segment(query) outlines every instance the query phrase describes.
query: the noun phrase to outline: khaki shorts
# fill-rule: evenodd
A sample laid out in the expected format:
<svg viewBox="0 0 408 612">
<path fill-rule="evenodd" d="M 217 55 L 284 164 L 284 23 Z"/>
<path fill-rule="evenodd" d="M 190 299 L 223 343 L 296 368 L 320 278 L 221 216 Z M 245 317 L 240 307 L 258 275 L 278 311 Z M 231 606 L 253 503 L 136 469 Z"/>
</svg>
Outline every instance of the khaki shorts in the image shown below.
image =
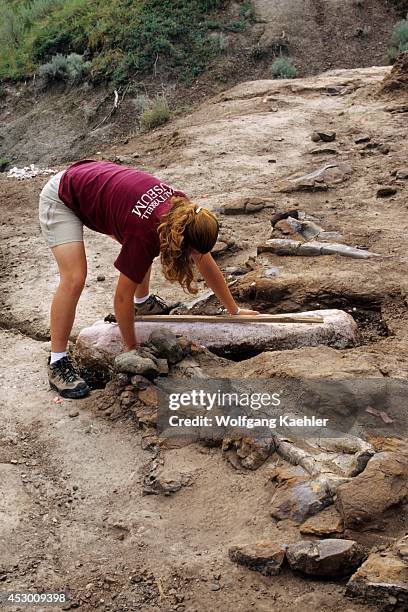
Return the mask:
<svg viewBox="0 0 408 612">
<path fill-rule="evenodd" d="M 59 185 L 61 177 L 64 171 L 57 174 L 50 179 L 43 189 L 40 195 L 39 210 L 39 217 L 41 229 L 44 237 L 48 244 L 51 248 L 63 244 L 74 242 L 83 241 L 83 224 L 77 216 L 59 199 L 58 194 Z"/>
</svg>

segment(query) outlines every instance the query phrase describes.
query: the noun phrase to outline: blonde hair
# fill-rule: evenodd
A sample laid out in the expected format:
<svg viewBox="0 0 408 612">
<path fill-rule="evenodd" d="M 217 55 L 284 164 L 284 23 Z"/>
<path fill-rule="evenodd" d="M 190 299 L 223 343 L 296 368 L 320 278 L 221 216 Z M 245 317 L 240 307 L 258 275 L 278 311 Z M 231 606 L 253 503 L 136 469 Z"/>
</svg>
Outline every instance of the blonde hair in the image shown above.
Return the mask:
<svg viewBox="0 0 408 612">
<path fill-rule="evenodd" d="M 219 226 L 218 222 L 214 214 L 205 208 L 200 207 L 183 197 L 173 196 L 171 200 L 171 208 L 162 218 L 158 231 L 160 243 L 161 261 L 164 277 L 171 282 L 178 281 L 185 291 L 193 294 L 197 293 L 190 248 L 203 254 L 209 253 L 217 241 Z"/>
</svg>

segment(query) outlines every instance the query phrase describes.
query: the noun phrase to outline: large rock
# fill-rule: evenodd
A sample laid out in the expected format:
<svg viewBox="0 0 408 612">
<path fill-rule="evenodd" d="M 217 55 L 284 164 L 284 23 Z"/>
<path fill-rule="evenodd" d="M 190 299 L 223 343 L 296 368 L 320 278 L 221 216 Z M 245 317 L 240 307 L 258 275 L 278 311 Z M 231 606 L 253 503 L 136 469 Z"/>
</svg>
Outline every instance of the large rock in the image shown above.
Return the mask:
<svg viewBox="0 0 408 612">
<path fill-rule="evenodd" d="M 341 485 L 337 489 L 336 506 L 343 518 L 345 527 L 350 528 L 357 527 L 374 519 L 379 516 L 388 508 L 408 499 L 408 452 L 403 448 L 400 453 L 386 452 L 379 453 L 370 459 L 365 470 L 349 482 Z"/>
<path fill-rule="evenodd" d="M 408 565 L 392 550 L 385 552 L 377 552 L 370 554 L 368 558 L 350 579 L 347 585 L 346 594 L 350 596 L 362 598 L 370 602 L 388 601 L 392 604 L 392 609 L 404 610 L 408 610 Z"/>
<path fill-rule="evenodd" d="M 287 560 L 292 570 L 296 570 L 311 576 L 340 578 L 351 574 L 361 563 L 365 556 L 364 552 L 356 542 L 352 540 L 334 539 L 327 539 L 318 541 L 301 541 L 289 547 L 287 551 Z"/>
<path fill-rule="evenodd" d="M 352 173 L 352 167 L 342 162 L 334 162 L 325 165 L 310 173 L 299 177 L 290 178 L 280 181 L 277 186 L 278 191 L 286 193 L 301 191 L 325 191 L 332 187 L 349 179 Z"/>
<path fill-rule="evenodd" d="M 272 350 L 292 349 L 299 347 L 325 345 L 345 348 L 358 343 L 358 328 L 353 318 L 343 311 L 334 309 L 307 312 L 302 315 L 317 315 L 323 317 L 324 323 L 254 323 L 221 321 L 216 323 L 198 322 L 180 322 L 176 320 L 165 324 L 166 329 L 176 334 L 185 336 L 215 352 L 221 353 L 235 357 L 247 352 L 251 353 Z M 76 349 L 82 361 L 97 360 L 112 362 L 124 348 L 117 324 L 98 321 L 93 325 L 82 330 L 77 338 Z M 134 324 L 138 342 L 145 342 L 154 331 L 164 327 L 162 322 L 139 322 Z"/>
<path fill-rule="evenodd" d="M 306 242 L 284 238 L 273 238 L 257 246 L 257 251 L 258 255 L 264 253 L 271 253 L 281 256 L 301 256 L 312 257 L 317 256 L 332 255 L 336 254 L 345 257 L 357 259 L 368 259 L 383 256 L 373 252 L 339 243 L 322 242 L 313 240 Z"/>
<path fill-rule="evenodd" d="M 229 556 L 232 561 L 245 566 L 252 570 L 257 571 L 266 576 L 277 575 L 280 571 L 285 559 L 285 554 L 287 546 L 274 543 L 263 542 L 250 545 L 229 548 Z"/>
<path fill-rule="evenodd" d="M 168 329 L 161 327 L 163 328 L 156 329 L 152 332 L 149 338 L 149 343 L 154 346 L 162 357 L 166 359 L 169 363 L 174 364 L 182 360 L 183 358 L 183 350 L 175 334 Z"/>
<path fill-rule="evenodd" d="M 278 520 L 289 519 L 297 523 L 302 523 L 307 518 L 316 514 L 332 503 L 332 494 L 327 488 L 325 482 L 311 479 L 308 473 L 303 468 L 299 467 L 276 468 L 272 476 L 272 481 L 277 485 L 271 501 L 270 512 L 272 517 Z"/>
</svg>

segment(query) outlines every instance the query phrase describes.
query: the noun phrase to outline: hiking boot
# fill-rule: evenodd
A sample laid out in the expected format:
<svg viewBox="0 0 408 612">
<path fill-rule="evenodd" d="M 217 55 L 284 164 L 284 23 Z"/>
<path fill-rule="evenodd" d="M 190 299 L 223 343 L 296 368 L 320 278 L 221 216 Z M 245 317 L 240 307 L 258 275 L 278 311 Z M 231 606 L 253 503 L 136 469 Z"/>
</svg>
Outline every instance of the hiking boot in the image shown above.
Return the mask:
<svg viewBox="0 0 408 612">
<path fill-rule="evenodd" d="M 51 364 L 49 357 L 48 362 L 48 374 L 50 387 L 59 393 L 60 396 L 65 398 L 76 399 L 84 397 L 90 390 L 86 383 L 78 374 L 74 368 L 68 356 L 66 356 Z"/>
<path fill-rule="evenodd" d="M 152 315 L 162 315 L 169 314 L 171 308 L 158 296 L 152 294 L 144 303 L 140 304 L 135 304 L 135 316 Z"/>
</svg>

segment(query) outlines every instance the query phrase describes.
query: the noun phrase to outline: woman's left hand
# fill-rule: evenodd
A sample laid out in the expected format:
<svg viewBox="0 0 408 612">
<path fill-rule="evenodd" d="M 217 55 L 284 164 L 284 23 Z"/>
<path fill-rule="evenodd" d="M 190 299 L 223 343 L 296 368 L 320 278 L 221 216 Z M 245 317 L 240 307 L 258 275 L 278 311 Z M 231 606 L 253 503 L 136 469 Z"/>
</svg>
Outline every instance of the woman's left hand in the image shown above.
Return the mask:
<svg viewBox="0 0 408 612">
<path fill-rule="evenodd" d="M 259 311 L 252 310 L 248 309 L 240 309 L 236 316 L 240 316 L 244 315 L 255 316 L 260 314 Z"/>
</svg>

